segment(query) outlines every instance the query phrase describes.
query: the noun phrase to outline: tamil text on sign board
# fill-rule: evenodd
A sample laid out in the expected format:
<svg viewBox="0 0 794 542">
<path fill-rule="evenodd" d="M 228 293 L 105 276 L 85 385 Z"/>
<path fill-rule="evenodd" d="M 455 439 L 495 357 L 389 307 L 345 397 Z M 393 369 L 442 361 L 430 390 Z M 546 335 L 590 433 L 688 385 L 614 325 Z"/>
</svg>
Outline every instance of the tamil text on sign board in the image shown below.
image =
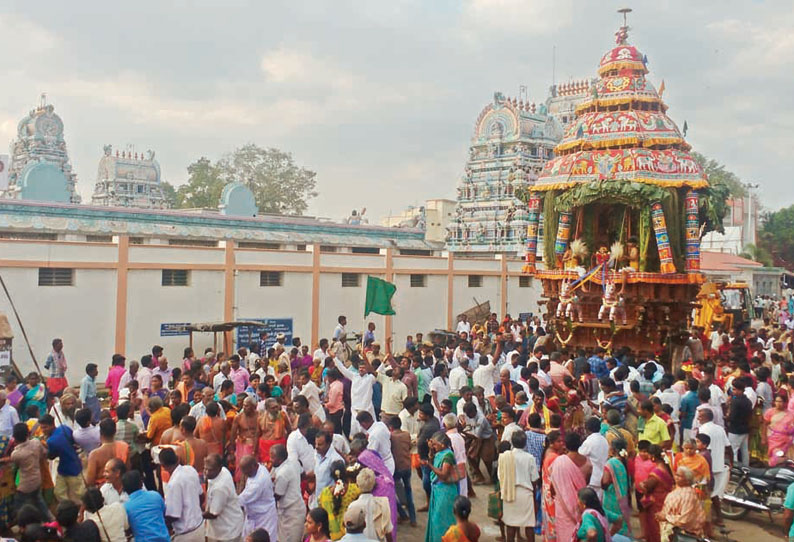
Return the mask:
<svg viewBox="0 0 794 542">
<path fill-rule="evenodd" d="M 260 334 L 263 332 L 267 333 L 267 338 L 265 344 L 266 348 L 272 346 L 276 341 L 276 336 L 280 333 L 285 334 L 285 345 L 291 346 L 293 335 L 293 318 L 246 318 L 241 320 L 259 322 L 263 325 L 257 327 L 249 326 L 241 326 L 237 328 L 237 347 L 248 347 L 253 343 L 259 341 Z M 260 351 L 260 355 L 265 354 Z"/>
</svg>

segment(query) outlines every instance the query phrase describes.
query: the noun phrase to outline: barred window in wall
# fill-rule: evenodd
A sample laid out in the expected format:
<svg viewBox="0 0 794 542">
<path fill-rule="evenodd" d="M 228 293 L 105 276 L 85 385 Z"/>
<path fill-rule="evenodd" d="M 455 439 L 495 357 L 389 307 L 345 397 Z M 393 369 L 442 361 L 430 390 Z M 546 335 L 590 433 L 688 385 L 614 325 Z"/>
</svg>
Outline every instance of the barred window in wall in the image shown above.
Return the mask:
<svg viewBox="0 0 794 542">
<path fill-rule="evenodd" d="M 281 249 L 281 245 L 277 243 L 259 242 L 250 242 L 242 241 L 237 243 L 238 248 L 256 249 L 265 250 L 277 250 Z"/>
<path fill-rule="evenodd" d="M 38 286 L 74 286 L 74 269 L 68 268 L 39 268 L 38 273 Z"/>
<path fill-rule="evenodd" d="M 342 273 L 341 283 L 342 287 L 360 287 L 360 274 L 354 273 Z"/>
<path fill-rule="evenodd" d="M 522 288 L 526 288 L 531 287 L 531 277 L 529 276 L 519 276 L 519 287 Z"/>
<path fill-rule="evenodd" d="M 105 243 L 112 243 L 113 239 L 113 235 L 86 235 L 86 242 Z"/>
<path fill-rule="evenodd" d="M 189 270 L 169 269 L 162 269 L 162 286 L 189 286 Z"/>
<path fill-rule="evenodd" d="M 260 271 L 260 287 L 278 287 L 282 286 L 283 276 L 283 272 L 273 271 Z"/>
<path fill-rule="evenodd" d="M 472 288 L 477 287 L 482 287 L 483 280 L 483 276 L 481 275 L 468 275 L 468 287 Z"/>
<path fill-rule="evenodd" d="M 421 274 L 410 274 L 410 287 L 426 287 L 427 279 L 427 275 Z"/>
</svg>

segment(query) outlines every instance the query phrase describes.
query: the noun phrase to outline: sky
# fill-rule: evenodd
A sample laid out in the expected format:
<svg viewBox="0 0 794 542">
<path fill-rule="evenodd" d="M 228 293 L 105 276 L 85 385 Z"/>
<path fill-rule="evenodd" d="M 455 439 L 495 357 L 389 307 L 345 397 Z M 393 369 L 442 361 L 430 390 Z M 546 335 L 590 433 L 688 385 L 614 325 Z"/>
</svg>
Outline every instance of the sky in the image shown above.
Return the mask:
<svg viewBox="0 0 794 542">
<path fill-rule="evenodd" d="M 554 71 L 557 83 L 594 76 L 600 56 L 614 45 L 614 33 L 623 21 L 615 11 L 627 2 L 555 0 L 458 0 L 192 1 L 80 2 L 7 0 L 0 9 L 0 50 L 5 51 L 0 108 L 0 150 L 15 137 L 17 122 L 38 103 L 42 91 L 64 121 L 66 142 L 84 201 L 90 201 L 103 145 L 156 151 L 164 179 L 178 186 L 187 180 L 186 166 L 203 155 L 213 160 L 246 143 L 290 151 L 298 164 L 317 172 L 318 197 L 311 201 L 308 214 L 341 219 L 352 209 L 366 207 L 370 222 L 433 198 L 454 198 L 456 184 L 463 171 L 476 118 L 497 90 L 514 97 L 525 84 L 532 102 L 545 101 Z M 790 161 L 794 145 L 794 10 L 789 2 L 702 0 L 697 2 L 660 0 L 629 3 L 630 42 L 648 56 L 649 78 L 657 86 L 664 80 L 668 113 L 679 125 L 688 124 L 688 140 L 694 149 L 721 162 L 745 180 L 760 184 L 759 194 L 765 207 L 775 209 L 794 203 Z M 556 46 L 556 70 L 551 56 Z"/>
</svg>

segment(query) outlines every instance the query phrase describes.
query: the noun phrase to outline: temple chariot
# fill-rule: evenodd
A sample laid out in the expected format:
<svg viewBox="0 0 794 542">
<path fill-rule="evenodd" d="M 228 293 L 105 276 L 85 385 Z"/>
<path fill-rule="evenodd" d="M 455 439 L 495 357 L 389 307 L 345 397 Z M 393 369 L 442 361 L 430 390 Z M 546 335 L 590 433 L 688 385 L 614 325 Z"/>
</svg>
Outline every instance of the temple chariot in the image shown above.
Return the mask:
<svg viewBox="0 0 794 542">
<path fill-rule="evenodd" d="M 647 58 L 628 42 L 628 27 L 625 23 L 616 34 L 616 45 L 601 58 L 596 82 L 591 86 L 589 98 L 576 107 L 575 116 L 555 150 L 555 157 L 546 163 L 536 183 L 521 195 L 528 207 L 525 272 L 541 281 L 549 325 L 559 342 L 570 347 L 630 347 L 638 351 L 657 351 L 687 329 L 698 290 L 704 279 L 700 271 L 700 237 L 707 231 L 720 228 L 727 189 L 722 185 L 711 186 L 676 124 L 667 115 L 661 93 L 647 79 Z M 540 216 L 544 222 L 542 258 L 537 255 Z"/>
</svg>

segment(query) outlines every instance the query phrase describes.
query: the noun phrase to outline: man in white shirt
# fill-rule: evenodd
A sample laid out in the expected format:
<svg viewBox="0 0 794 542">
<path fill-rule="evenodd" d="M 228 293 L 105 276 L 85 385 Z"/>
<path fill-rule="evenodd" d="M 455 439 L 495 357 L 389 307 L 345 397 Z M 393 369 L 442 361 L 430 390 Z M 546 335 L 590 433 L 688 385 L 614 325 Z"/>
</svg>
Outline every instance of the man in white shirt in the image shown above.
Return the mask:
<svg viewBox="0 0 794 542">
<path fill-rule="evenodd" d="M 539 471 L 534 456 L 525 449 L 527 440 L 525 432 L 516 432 L 511 439 L 512 449 L 500 455 L 497 470 L 500 476 L 501 487 L 508 490 L 516 496 L 513 500 L 504 502 L 502 520 L 506 526 L 508 539 L 517 539 L 522 528 L 527 539 L 533 539 L 536 517 L 534 505 L 535 486 L 539 478 Z M 513 467 L 512 473 L 508 468 Z"/>
<path fill-rule="evenodd" d="M 672 406 L 673 411 L 671 416 L 674 421 L 678 422 L 681 396 L 672 387 L 672 375 L 665 375 L 660 382 L 660 389 L 653 395 L 659 398 L 662 403 Z"/>
<path fill-rule="evenodd" d="M 335 357 L 334 362 L 337 368 L 343 375 L 351 381 L 351 423 L 350 436 L 362 431 L 362 430 L 356 419 L 359 412 L 369 412 L 374 419 L 375 414 L 372 399 L 372 393 L 375 377 L 370 373 L 369 364 L 366 360 L 362 359 L 359 362 L 358 370 L 346 367 L 342 361 Z"/>
<path fill-rule="evenodd" d="M 350 446 L 345 436 L 334 432 L 335 428 L 333 421 L 327 419 L 321 428 L 332 436 L 332 446 L 339 455 L 343 457 L 347 456 L 350 452 Z"/>
<path fill-rule="evenodd" d="M 122 375 L 119 380 L 118 389 L 121 390 L 125 389 L 131 381 L 135 380 L 137 383 L 137 375 L 140 367 L 138 362 L 133 360 L 134 361 L 130 361 L 128 368 Z"/>
<path fill-rule="evenodd" d="M 344 462 L 343 458 L 336 452 L 332 445 L 333 439 L 331 434 L 321 430 L 315 437 L 315 462 L 314 473 L 316 482 L 315 487 L 315 491 L 310 498 L 309 503 L 310 507 L 316 507 L 318 497 L 324 488 L 332 486 L 334 482 L 331 466 L 338 461 Z"/>
<path fill-rule="evenodd" d="M 465 332 L 469 337 L 471 334 L 471 325 L 466 315 L 464 314 L 460 314 L 459 321 L 456 328 L 456 333 L 460 334 Z"/>
<path fill-rule="evenodd" d="M 220 393 L 220 390 L 222 383 L 228 380 L 231 380 L 230 376 L 231 367 L 228 362 L 225 361 L 220 364 L 220 372 L 214 376 L 213 381 L 213 388 L 215 393 Z"/>
<path fill-rule="evenodd" d="M 164 488 L 165 498 L 165 516 L 174 533 L 172 541 L 177 542 L 203 542 L 205 536 L 203 515 L 200 500 L 203 491 L 198 473 L 192 466 L 179 464 L 175 451 L 171 448 L 163 448 L 159 455 L 160 463 L 164 471 L 168 472 L 170 476 L 168 481 Z"/>
<path fill-rule="evenodd" d="M 519 382 L 521 375 L 521 370 L 524 366 L 519 365 L 520 355 L 518 351 L 512 350 L 507 356 L 509 363 L 508 367 L 510 371 L 510 379 L 515 382 Z"/>
<path fill-rule="evenodd" d="M 267 531 L 272 541 L 278 540 L 278 518 L 273 485 L 270 473 L 264 465 L 260 465 L 254 456 L 245 456 L 240 459 L 240 469 L 246 478 L 245 487 L 237 497 L 245 515 L 245 521 L 242 534 L 243 540 L 253 531 L 261 528 Z"/>
<path fill-rule="evenodd" d="M 347 321 L 345 316 L 341 315 L 338 318 L 338 323 L 333 332 L 333 340 L 339 342 L 344 343 L 346 339 L 346 330 L 345 326 Z"/>
<path fill-rule="evenodd" d="M 210 454 L 205 461 L 205 474 L 207 481 L 206 509 L 204 515 L 206 521 L 206 536 L 210 542 L 219 542 L 239 540 L 242 534 L 245 518 L 237 496 L 234 482 L 231 474 L 222 464 L 222 458 L 216 454 Z"/>
<path fill-rule="evenodd" d="M 322 338 L 319 343 L 319 347 L 313 352 L 313 359 L 320 359 L 323 363 L 326 358 L 330 356 L 329 349 L 329 344 L 328 339 Z"/>
<path fill-rule="evenodd" d="M 195 418 L 197 423 L 206 415 L 206 406 L 214 401 L 214 393 L 212 388 L 206 387 L 202 389 L 202 401 L 194 405 L 189 411 L 189 415 Z M 226 415 L 220 404 L 218 403 L 220 419 L 226 419 Z"/>
<path fill-rule="evenodd" d="M 311 379 L 308 371 L 304 369 L 301 372 L 299 376 L 299 381 L 301 385 L 301 389 L 299 395 L 306 397 L 309 403 L 309 412 L 321 422 L 325 422 L 326 416 L 325 411 L 320 400 L 320 391 L 316 384 Z"/>
<path fill-rule="evenodd" d="M 377 452 L 390 472 L 393 474 L 395 465 L 391 449 L 391 434 L 387 426 L 382 422 L 378 421 L 376 422 L 368 412 L 364 411 L 359 413 L 357 417 L 358 424 L 365 430 L 368 436 L 368 443 L 367 448 Z"/>
<path fill-rule="evenodd" d="M 710 452 L 712 461 L 712 471 L 714 479 L 714 485 L 711 495 L 718 521 L 721 520 L 721 514 L 719 500 L 724 494 L 729 480 L 732 466 L 733 454 L 730 442 L 724 428 L 713 423 L 713 411 L 709 409 L 701 409 L 697 414 L 700 425 L 697 429 L 697 437 L 700 441 L 703 436 L 707 436 L 709 441 L 707 446 Z M 729 463 L 726 464 L 726 457 Z"/>
<path fill-rule="evenodd" d="M 270 455 L 273 466 L 274 495 L 276 500 L 276 507 L 278 514 L 278 542 L 300 542 L 303 534 L 306 509 L 301 493 L 300 482 L 300 467 L 294 459 L 288 457 L 287 451 L 284 446 L 277 444 L 270 448 Z"/>
<path fill-rule="evenodd" d="M 145 355 L 141 357 L 140 363 L 140 367 L 137 374 L 137 378 L 139 385 L 139 391 L 142 392 L 149 390 L 152 376 L 152 370 L 151 366 L 152 362 L 152 355 Z"/>
<path fill-rule="evenodd" d="M 252 374 L 257 370 L 257 363 L 261 360 L 261 356 L 252 350 L 252 351 L 248 353 L 245 359 L 246 368 L 250 371 L 248 372 Z"/>
<path fill-rule="evenodd" d="M 508 441 L 506 442 L 511 442 L 512 434 L 516 432 L 524 432 L 516 422 L 516 415 L 514 410 L 510 407 L 503 407 L 500 411 L 502 415 L 502 422 L 504 425 L 503 433 L 501 438 L 501 442 Z"/>
<path fill-rule="evenodd" d="M 483 388 L 485 397 L 491 397 L 495 395 L 494 390 L 496 379 L 497 369 L 495 365 L 493 364 L 491 355 L 480 358 L 480 365 L 474 372 L 472 377 L 474 387 L 479 386 Z"/>
<path fill-rule="evenodd" d="M 398 416 L 401 422 L 401 426 L 402 430 L 407 432 L 411 437 L 411 453 L 413 454 L 417 453 L 416 445 L 419 429 L 418 410 L 419 404 L 416 397 L 409 397 L 404 402 L 404 407 Z"/>
<path fill-rule="evenodd" d="M 401 367 L 397 366 L 392 367 L 384 363 L 378 367 L 377 378 L 380 383 L 382 388 L 381 419 L 384 420 L 390 416 L 397 416 L 403 407 L 403 404 L 408 395 L 408 391 L 407 387 L 402 381 L 403 372 Z"/>
<path fill-rule="evenodd" d="M 107 481 L 100 487 L 100 491 L 103 497 L 105 505 L 116 503 L 124 503 L 129 500 L 129 496 L 123 489 L 121 478 L 126 469 L 123 460 L 114 458 L 107 461 L 104 467 L 104 475 Z"/>
<path fill-rule="evenodd" d="M 303 473 L 307 473 L 313 471 L 315 466 L 315 451 L 308 442 L 305 437 L 306 432 L 311 426 L 311 417 L 307 412 L 299 416 L 296 430 L 292 431 L 287 438 L 286 447 L 287 452 L 292 460 L 298 463 Z"/>
<path fill-rule="evenodd" d="M 450 396 L 460 397 L 462 388 L 468 385 L 468 373 L 462 366 L 458 366 L 450 370 L 449 377 Z"/>
<path fill-rule="evenodd" d="M 471 402 L 475 405 L 478 413 L 482 415 L 482 409 L 481 409 L 479 401 L 475 395 L 474 397 L 473 389 L 468 386 L 464 386 L 461 390 L 461 396 L 456 406 L 456 413 L 458 417 L 464 416 L 464 409 L 465 405 Z"/>
<path fill-rule="evenodd" d="M 7 437 L 12 437 L 14 425 L 20 422 L 19 416 L 17 410 L 13 408 L 7 400 L 7 391 L 4 389 L 0 389 L 0 435 Z"/>
<path fill-rule="evenodd" d="M 600 499 L 603 494 L 603 490 L 601 486 L 601 481 L 609 453 L 609 445 L 605 437 L 600 434 L 600 427 L 601 423 L 599 419 L 595 417 L 589 417 L 585 423 L 585 428 L 588 434 L 579 449 L 579 453 L 587 457 L 590 461 L 592 465 L 592 470 L 590 479 L 588 485 L 597 492 Z"/>
</svg>

